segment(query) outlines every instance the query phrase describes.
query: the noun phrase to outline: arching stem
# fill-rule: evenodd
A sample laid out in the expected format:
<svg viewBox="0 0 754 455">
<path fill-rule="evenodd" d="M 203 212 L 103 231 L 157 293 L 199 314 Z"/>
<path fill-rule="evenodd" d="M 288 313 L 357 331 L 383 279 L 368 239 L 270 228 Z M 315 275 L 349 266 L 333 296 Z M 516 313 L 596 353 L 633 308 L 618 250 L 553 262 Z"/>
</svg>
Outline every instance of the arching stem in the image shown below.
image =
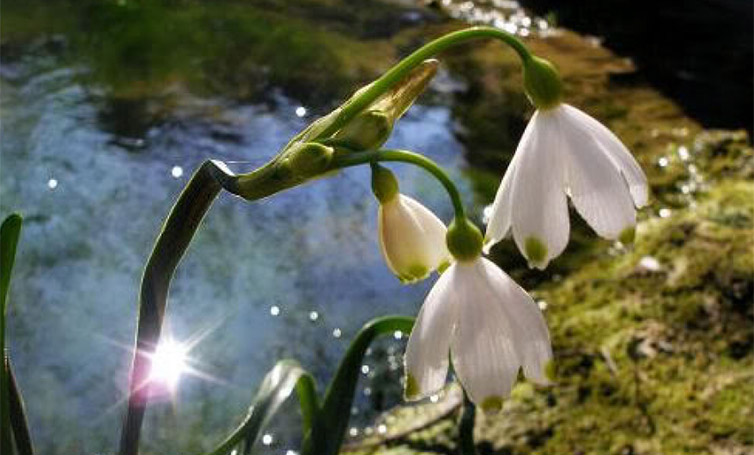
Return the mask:
<svg viewBox="0 0 754 455">
<path fill-rule="evenodd" d="M 515 50 L 523 62 L 531 58 L 531 54 L 524 44 L 512 34 L 496 28 L 480 26 L 466 29 L 450 33 L 434 40 L 415 51 L 390 69 L 382 76 L 367 87 L 357 96 L 353 98 L 346 104 L 342 108 L 336 119 L 326 128 L 321 131 L 314 139 L 328 137 L 337 131 L 347 123 L 356 115 L 400 81 L 412 70 L 427 59 L 457 44 L 468 41 L 482 39 L 497 39 L 504 42 Z"/>
<path fill-rule="evenodd" d="M 332 160 L 331 167 L 334 169 L 338 169 L 376 162 L 403 162 L 412 164 L 421 167 L 435 177 L 443 186 L 447 192 L 452 202 L 455 212 L 455 217 L 461 219 L 465 218 L 465 212 L 460 194 L 457 188 L 445 171 L 440 166 L 430 159 L 422 155 L 410 151 L 393 149 L 382 149 L 363 152 L 350 152 L 338 155 Z"/>
</svg>

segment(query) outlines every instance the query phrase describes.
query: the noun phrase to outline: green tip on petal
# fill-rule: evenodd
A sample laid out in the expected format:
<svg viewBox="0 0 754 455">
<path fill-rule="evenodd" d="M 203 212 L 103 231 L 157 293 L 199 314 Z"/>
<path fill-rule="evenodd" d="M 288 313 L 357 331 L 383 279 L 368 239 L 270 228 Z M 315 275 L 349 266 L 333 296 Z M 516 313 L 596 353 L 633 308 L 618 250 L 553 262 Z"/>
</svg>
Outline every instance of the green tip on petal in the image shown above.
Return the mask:
<svg viewBox="0 0 754 455">
<path fill-rule="evenodd" d="M 632 245 L 635 239 L 635 235 L 636 231 L 634 226 L 624 229 L 619 235 L 618 240 L 625 245 Z"/>
<path fill-rule="evenodd" d="M 419 397 L 421 392 L 417 381 L 415 377 L 409 373 L 406 376 L 405 385 L 404 397 L 409 400 L 415 399 Z"/>
<path fill-rule="evenodd" d="M 497 413 L 501 410 L 503 405 L 503 401 L 502 397 L 496 396 L 492 396 L 485 398 L 481 404 L 483 411 L 488 414 L 493 414 Z"/>
<path fill-rule="evenodd" d="M 437 270 L 438 274 L 441 274 L 450 267 L 451 263 L 452 262 L 448 259 L 447 259 L 443 261 L 438 265 Z"/>
<path fill-rule="evenodd" d="M 535 264 L 539 264 L 543 263 L 546 259 L 547 255 L 547 248 L 538 238 L 534 237 L 528 237 L 525 241 L 525 254 L 527 258 L 531 263 Z"/>
<path fill-rule="evenodd" d="M 399 280 L 404 284 L 408 284 L 416 282 L 425 279 L 429 274 L 430 270 L 425 266 L 420 264 L 416 264 L 409 267 L 405 273 L 398 276 Z"/>
<path fill-rule="evenodd" d="M 550 360 L 545 366 L 544 372 L 547 379 L 554 382 L 556 377 L 556 365 L 554 361 Z"/>
</svg>

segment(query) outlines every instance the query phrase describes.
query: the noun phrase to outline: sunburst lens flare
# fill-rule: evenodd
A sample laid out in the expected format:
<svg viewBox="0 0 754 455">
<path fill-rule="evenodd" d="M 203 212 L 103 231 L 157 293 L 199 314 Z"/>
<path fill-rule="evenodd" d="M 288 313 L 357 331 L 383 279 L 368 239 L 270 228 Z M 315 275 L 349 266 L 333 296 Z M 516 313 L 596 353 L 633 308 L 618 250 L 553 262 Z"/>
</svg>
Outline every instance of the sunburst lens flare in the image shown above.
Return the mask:
<svg viewBox="0 0 754 455">
<path fill-rule="evenodd" d="M 186 346 L 172 339 L 166 339 L 159 344 L 151 358 L 151 367 L 149 381 L 152 384 L 166 387 L 172 391 L 176 389 L 181 376 L 189 370 L 187 359 L 188 350 Z"/>
</svg>

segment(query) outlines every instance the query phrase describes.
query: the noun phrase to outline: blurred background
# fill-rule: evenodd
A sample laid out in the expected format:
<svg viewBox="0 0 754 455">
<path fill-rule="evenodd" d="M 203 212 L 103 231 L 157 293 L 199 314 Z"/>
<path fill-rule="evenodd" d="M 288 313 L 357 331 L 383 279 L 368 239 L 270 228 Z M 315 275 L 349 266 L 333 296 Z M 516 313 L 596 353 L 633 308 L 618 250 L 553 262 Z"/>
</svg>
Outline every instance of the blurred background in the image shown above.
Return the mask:
<svg viewBox="0 0 754 455">
<path fill-rule="evenodd" d="M 479 418 L 477 434 L 481 454 L 754 454 L 754 308 L 754 156 L 752 152 L 752 2 L 748 0 L 695 0 L 671 2 L 612 0 L 553 1 L 269 0 L 165 1 L 101 0 L 4 0 L 0 12 L 0 215 L 20 210 L 26 220 L 14 273 L 9 324 L 10 346 L 39 454 L 115 453 L 123 409 L 140 274 L 163 219 L 195 168 L 207 158 L 224 160 L 239 173 L 263 164 L 294 134 L 422 44 L 446 32 L 475 24 L 493 25 L 519 35 L 537 53 L 555 62 L 565 78 L 566 100 L 607 123 L 631 149 L 649 176 L 654 199 L 641 213 L 635 248 L 599 240 L 575 215 L 570 248 L 544 272 L 529 270 L 509 240 L 494 249 L 491 256 L 535 295 L 550 324 L 558 368 L 556 386 L 540 390 L 522 382 L 497 418 Z M 200 340 L 189 354 L 199 375 L 184 375 L 175 399 L 155 402 L 146 413 L 143 453 L 199 453 L 212 447 L 241 419 L 260 379 L 280 357 L 296 357 L 325 385 L 354 332 L 371 317 L 391 313 L 414 315 L 432 281 L 402 287 L 382 262 L 376 238 L 376 208 L 366 169 L 353 169 L 253 204 L 223 195 L 211 210 L 173 282 L 168 317 L 168 332 L 177 340 Z M 515 55 L 499 43 L 476 43 L 448 51 L 430 88 L 400 122 L 388 144 L 424 153 L 448 168 L 480 225 L 532 110 L 521 89 L 520 67 Z M 412 408 L 401 408 L 403 333 L 375 344 L 366 358 L 346 450 L 367 453 L 454 453 L 458 393 L 448 392 Z M 447 222 L 453 212 L 441 187 L 419 170 L 395 165 L 404 192 L 424 202 Z M 299 441 L 296 405 L 292 402 L 255 449 L 258 453 L 293 455 Z"/>
</svg>

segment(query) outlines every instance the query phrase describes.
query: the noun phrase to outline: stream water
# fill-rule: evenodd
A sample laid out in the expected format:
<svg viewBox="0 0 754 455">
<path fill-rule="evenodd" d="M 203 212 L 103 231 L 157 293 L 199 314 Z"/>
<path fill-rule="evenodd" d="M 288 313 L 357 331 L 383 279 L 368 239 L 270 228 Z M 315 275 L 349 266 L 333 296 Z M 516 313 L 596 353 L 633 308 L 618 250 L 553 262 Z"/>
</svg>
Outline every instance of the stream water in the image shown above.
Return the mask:
<svg viewBox="0 0 754 455">
<path fill-rule="evenodd" d="M 313 118 L 300 103 L 278 94 L 270 104 L 243 104 L 220 98 L 199 98 L 183 92 L 168 121 L 146 128 L 139 139 L 115 134 L 108 120 L 108 98 L 75 80 L 86 68 L 65 66 L 48 55 L 2 65 L 2 210 L 20 210 L 26 220 L 14 278 L 9 340 L 40 454 L 111 452 L 117 437 L 134 329 L 140 273 L 162 221 L 193 170 L 208 157 L 227 161 L 235 171 L 247 171 L 263 163 Z M 431 281 L 403 287 L 382 262 L 376 238 L 376 202 L 370 191 L 368 170 L 359 167 L 253 204 L 223 194 L 209 213 L 173 283 L 169 304 L 169 331 L 176 340 L 202 339 L 190 353 L 202 377 L 189 375 L 182 379 L 176 401 L 155 404 L 148 415 L 145 446 L 170 453 L 210 445 L 242 417 L 260 377 L 281 357 L 295 357 L 325 384 L 355 331 L 370 318 L 386 314 L 415 314 Z M 462 147 L 453 136 L 450 108 L 416 105 L 398 125 L 389 144 L 425 152 L 449 170 L 471 202 L 472 194 L 461 175 Z M 364 424 L 376 412 L 399 401 L 401 337 L 397 335 L 372 354 L 393 357 L 390 362 L 366 360 L 364 383 L 354 411 L 354 427 Z M 417 169 L 395 166 L 403 191 L 423 201 L 447 221 L 451 214 L 449 200 L 439 185 Z M 285 423 L 266 440 L 283 451 L 288 450 Z M 118 111 L 139 115 L 138 106 Z"/>
</svg>

